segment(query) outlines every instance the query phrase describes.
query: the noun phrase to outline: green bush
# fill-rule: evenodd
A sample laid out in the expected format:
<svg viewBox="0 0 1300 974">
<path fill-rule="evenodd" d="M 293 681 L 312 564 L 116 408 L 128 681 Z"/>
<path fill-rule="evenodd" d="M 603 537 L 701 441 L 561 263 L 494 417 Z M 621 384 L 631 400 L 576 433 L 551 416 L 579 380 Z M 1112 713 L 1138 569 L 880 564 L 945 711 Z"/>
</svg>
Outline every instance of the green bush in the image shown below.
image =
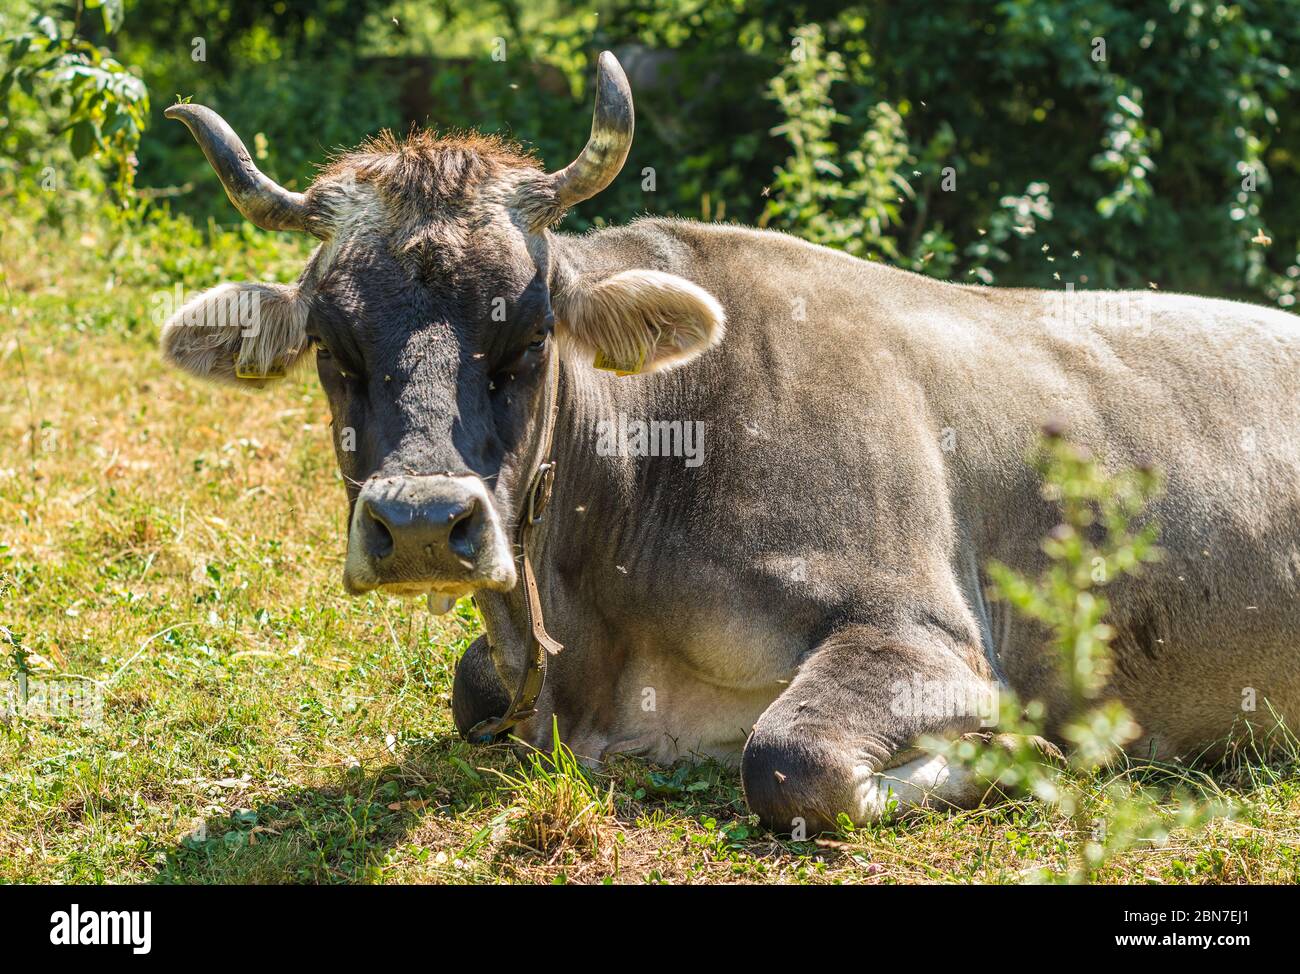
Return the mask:
<svg viewBox="0 0 1300 974">
<path fill-rule="evenodd" d="M 119 208 L 128 210 L 135 204 L 133 193 L 139 146 L 149 113 L 148 91 L 142 80 L 116 59 L 96 37 L 109 38 L 122 26 L 123 0 L 88 0 L 75 6 L 70 18 L 60 17 L 58 11 L 31 13 L 25 29 L 11 29 L 12 11 L 6 10 L 0 29 L 4 57 L 0 64 L 0 106 L 6 119 L 18 120 L 0 129 L 0 156 L 5 170 L 53 195 L 69 187 L 66 153 L 76 160 L 91 158 L 107 173 L 105 182 Z M 97 27 L 89 11 L 98 10 Z"/>
<path fill-rule="evenodd" d="M 0 0 L 4 36 L 21 35 L 33 11 L 62 26 L 81 12 L 79 35 L 123 87 L 116 98 L 77 116 L 39 93 L 17 96 L 0 128 L 0 173 L 10 187 L 37 179 L 51 142 L 71 122 L 73 149 L 106 143 L 125 161 L 147 108 L 149 129 L 138 151 L 140 185 L 177 194 L 173 204 L 194 217 L 233 218 L 182 125 L 161 125 L 161 111 L 177 94 L 213 105 L 233 122 L 268 171 L 290 186 L 303 187 L 329 150 L 408 123 L 501 130 L 535 146 L 553 168 L 569 161 L 587 136 L 595 55 L 603 46 L 618 49 L 634 78 L 638 133 L 624 177 L 569 218 L 573 229 L 653 212 L 779 226 L 829 245 L 955 280 L 1016 285 L 1158 288 L 1267 299 L 1290 308 L 1300 285 L 1300 215 L 1290 203 L 1300 188 L 1300 136 L 1287 124 L 1300 106 L 1293 64 L 1300 62 L 1300 22 L 1281 0 L 1209 5 L 1181 0 L 1137 7 L 1112 0 L 1021 0 L 891 3 L 664 0 L 622 2 L 481 0 L 439 7 L 403 0 L 285 0 L 235 9 L 219 0 L 126 0 L 124 26 L 111 33 L 121 2 L 59 3 Z M 150 106 L 114 65 L 129 65 L 154 97 Z M 23 59 L 0 44 L 0 76 Z M 118 167 L 115 183 L 124 191 L 129 172 Z"/>
</svg>

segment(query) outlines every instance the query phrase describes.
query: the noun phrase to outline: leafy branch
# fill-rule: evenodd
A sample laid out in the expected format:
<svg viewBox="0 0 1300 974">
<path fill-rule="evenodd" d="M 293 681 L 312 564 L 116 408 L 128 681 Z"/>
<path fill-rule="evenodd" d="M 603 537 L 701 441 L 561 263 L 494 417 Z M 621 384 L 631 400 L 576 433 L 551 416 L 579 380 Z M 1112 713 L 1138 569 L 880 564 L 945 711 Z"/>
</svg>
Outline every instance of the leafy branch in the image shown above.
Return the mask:
<svg viewBox="0 0 1300 974">
<path fill-rule="evenodd" d="M 1125 705 L 1105 693 L 1111 671 L 1114 630 L 1106 621 L 1111 604 L 1101 591 L 1122 575 L 1134 573 L 1161 556 L 1154 522 L 1140 523 L 1143 510 L 1162 488 L 1155 471 L 1142 468 L 1111 473 L 1085 449 L 1049 429 L 1039 445 L 1034 461 L 1043 482 L 1042 497 L 1060 506 L 1061 520 L 1042 543 L 1049 564 L 1034 578 L 995 561 L 988 566 L 992 595 L 1043 627 L 1059 666 L 1062 712 L 1050 715 L 1059 722 L 1059 736 L 1071 746 L 1065 766 L 1044 761 L 1041 739 L 1050 718 L 1041 700 L 1022 702 L 1007 690 L 1000 693 L 998 736 L 990 741 L 977 734 L 938 748 L 1000 788 L 1023 791 L 1056 806 L 1070 818 L 1076 842 L 1070 880 L 1090 880 L 1109 858 L 1136 843 L 1163 841 L 1170 828 L 1203 822 L 1214 810 L 1188 796 L 1179 796 L 1172 823 L 1153 797 L 1120 775 L 1100 785 L 1092 773 L 1123 758 L 1123 747 L 1141 732 Z M 1093 810 L 1105 805 L 1105 813 L 1093 820 Z"/>
<path fill-rule="evenodd" d="M 14 87 L 30 98 L 47 101 L 52 108 L 66 106 L 58 132 L 67 135 L 73 156 L 79 160 L 89 156 L 111 169 L 113 194 L 123 207 L 127 206 L 133 190 L 137 160 L 135 155 L 149 115 L 149 96 L 144 82 L 111 56 L 111 52 L 81 35 L 82 9 L 99 9 L 105 33 L 112 35 L 123 25 L 123 0 L 83 0 L 77 0 L 73 21 L 60 21 L 48 14 L 33 15 L 25 31 L 0 40 L 0 48 L 7 47 L 0 83 L 0 110 L 10 114 L 10 100 Z"/>
</svg>

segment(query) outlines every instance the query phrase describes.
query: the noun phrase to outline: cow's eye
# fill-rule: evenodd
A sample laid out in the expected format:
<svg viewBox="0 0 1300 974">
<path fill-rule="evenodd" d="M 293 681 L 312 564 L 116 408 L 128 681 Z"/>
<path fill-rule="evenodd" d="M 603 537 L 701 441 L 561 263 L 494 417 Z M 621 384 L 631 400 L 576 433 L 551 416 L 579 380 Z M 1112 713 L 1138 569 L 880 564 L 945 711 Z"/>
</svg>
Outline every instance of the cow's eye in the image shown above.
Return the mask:
<svg viewBox="0 0 1300 974">
<path fill-rule="evenodd" d="M 530 375 L 542 360 L 541 354 L 549 337 L 549 331 L 539 330 L 533 336 L 527 345 L 496 370 L 492 376 L 492 388 L 494 389 L 505 383 L 514 381 L 519 375 Z"/>
</svg>

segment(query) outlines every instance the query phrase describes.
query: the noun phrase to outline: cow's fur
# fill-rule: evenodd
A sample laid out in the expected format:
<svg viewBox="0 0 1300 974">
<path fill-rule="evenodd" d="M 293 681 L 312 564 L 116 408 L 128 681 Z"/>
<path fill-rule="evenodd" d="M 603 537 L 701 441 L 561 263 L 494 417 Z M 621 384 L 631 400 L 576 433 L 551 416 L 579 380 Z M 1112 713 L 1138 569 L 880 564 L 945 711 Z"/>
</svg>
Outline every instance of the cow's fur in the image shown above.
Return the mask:
<svg viewBox="0 0 1300 974">
<path fill-rule="evenodd" d="M 1024 460 L 1048 418 L 1114 467 L 1150 462 L 1163 470 L 1168 488 L 1151 512 L 1161 525 L 1166 560 L 1109 586 L 1118 661 L 1108 691 L 1130 706 L 1144 730 L 1133 750 L 1158 757 L 1195 756 L 1245 727 L 1266 736 L 1277 717 L 1300 722 L 1300 488 L 1300 331 L 1292 315 L 1249 305 L 1181 296 L 1101 294 L 1085 316 L 1056 321 L 1050 293 L 954 285 L 855 259 L 778 233 L 655 218 L 574 238 L 538 225 L 536 164 L 496 141 L 378 141 L 336 161 L 306 195 L 336 226 L 298 282 L 310 336 L 334 352 L 318 364 L 337 427 L 357 424 L 358 451 L 338 455 L 354 503 L 360 482 L 444 471 L 481 476 L 505 532 L 513 532 L 524 483 L 537 462 L 547 371 L 520 349 L 554 317 L 569 341 L 546 345 L 538 362 L 559 354 L 555 497 L 533 553 L 549 630 L 563 643 L 534 718 L 515 728 L 522 740 L 546 747 L 554 719 L 567 742 L 588 759 L 629 752 L 662 762 L 697 753 L 739 762 L 751 806 L 777 828 L 826 825 L 842 810 L 861 822 L 879 814 L 891 791 L 905 803 L 974 801 L 982 789 L 914 749 L 921 736 L 978 731 L 975 715 L 928 715 L 891 705 L 898 682 L 920 679 L 976 690 L 1001 682 L 1048 705 L 1054 728 L 1068 713 L 1044 634 L 986 596 L 984 566 L 992 559 L 1032 573 L 1045 564 L 1039 541 L 1059 519 Z M 491 644 L 475 643 L 457 679 L 457 723 L 488 717 L 517 682 L 528 645 L 522 594 L 518 589 L 477 594 Z M 596 452 L 598 424 L 619 416 L 703 423 L 708 451 L 702 464 Z M 186 344 L 170 324 L 163 337 L 169 358 L 192 371 L 221 379 L 237 348 Z M 595 350 L 616 362 L 639 356 L 654 330 L 661 335 L 648 361 L 695 356 L 677 368 L 624 377 L 590 367 Z M 1141 299 L 1144 321 L 1112 315 Z M 510 309 L 504 322 L 490 314 L 500 297 Z"/>
</svg>

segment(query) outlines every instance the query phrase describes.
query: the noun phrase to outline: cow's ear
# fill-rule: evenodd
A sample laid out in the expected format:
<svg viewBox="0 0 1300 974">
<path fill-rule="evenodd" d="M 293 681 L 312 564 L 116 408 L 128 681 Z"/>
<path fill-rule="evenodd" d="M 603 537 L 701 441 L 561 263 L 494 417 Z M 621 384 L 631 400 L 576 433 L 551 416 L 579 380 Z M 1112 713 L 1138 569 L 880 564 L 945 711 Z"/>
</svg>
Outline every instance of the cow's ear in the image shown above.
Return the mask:
<svg viewBox="0 0 1300 974">
<path fill-rule="evenodd" d="M 577 280 L 555 297 L 556 322 L 562 336 L 590 356 L 594 366 L 626 374 L 654 371 L 684 362 L 722 340 L 725 329 L 725 314 L 719 302 L 709 292 L 682 277 L 651 270 L 627 270 L 599 280 Z"/>
<path fill-rule="evenodd" d="M 165 360 L 203 379 L 259 388 L 270 379 L 282 377 L 300 361 L 309 343 L 306 336 L 307 304 L 295 286 L 270 283 L 233 283 L 220 285 L 187 302 L 165 322 L 160 339 Z"/>
</svg>

